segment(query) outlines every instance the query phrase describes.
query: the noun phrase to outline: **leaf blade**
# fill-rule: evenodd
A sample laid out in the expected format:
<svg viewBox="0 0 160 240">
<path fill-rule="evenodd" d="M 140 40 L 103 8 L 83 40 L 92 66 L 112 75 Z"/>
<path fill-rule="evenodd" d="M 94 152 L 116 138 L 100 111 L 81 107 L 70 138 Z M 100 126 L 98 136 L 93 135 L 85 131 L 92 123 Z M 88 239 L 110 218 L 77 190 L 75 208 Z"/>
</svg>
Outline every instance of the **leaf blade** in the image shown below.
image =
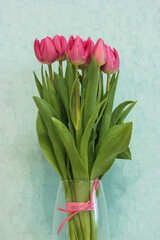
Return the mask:
<svg viewBox="0 0 160 240">
<path fill-rule="evenodd" d="M 50 99 L 51 106 L 53 107 L 59 117 L 61 117 L 61 113 L 60 106 L 56 91 L 52 84 L 50 79 L 49 79 L 47 75 L 46 76 L 47 83 L 48 89 L 48 91 Z"/>
<path fill-rule="evenodd" d="M 135 101 L 129 105 L 120 115 L 119 120 L 118 118 L 118 123 L 120 123 L 124 121 L 124 120 L 132 109 L 135 105 L 137 102 L 138 101 Z"/>
<path fill-rule="evenodd" d="M 127 159 L 131 160 L 132 159 L 131 154 L 129 147 L 126 149 L 126 150 L 121 153 L 119 153 L 116 157 L 116 158 L 121 159 Z"/>
<path fill-rule="evenodd" d="M 111 127 L 114 125 L 116 125 L 120 116 L 120 115 L 126 106 L 134 102 L 135 101 L 126 101 L 118 105 L 115 109 L 112 114 L 110 126 Z"/>
<path fill-rule="evenodd" d="M 42 63 L 41 72 L 42 83 L 43 89 L 43 99 L 49 103 L 50 103 L 50 99 L 47 88 L 44 76 L 43 69 L 43 65 Z"/>
<path fill-rule="evenodd" d="M 48 103 L 44 100 L 38 97 L 36 97 L 34 96 L 33 98 L 36 104 L 43 119 L 47 128 L 49 136 L 51 140 L 55 155 L 58 166 L 61 173 L 64 179 L 67 179 L 67 175 L 65 169 L 66 169 L 65 160 L 65 150 L 59 135 L 57 131 L 53 125 L 51 119 L 51 117 L 55 117 L 58 118 L 57 114 L 56 113 L 49 103 Z"/>
<path fill-rule="evenodd" d="M 91 179 L 102 176 L 103 174 L 109 170 L 113 163 L 118 153 L 123 152 L 128 146 L 130 141 L 132 129 L 132 124 L 130 121 L 129 123 L 125 123 L 123 124 L 117 125 L 109 129 L 107 133 L 103 139 L 103 143 L 99 149 L 96 149 L 96 157 L 91 173 Z"/>
<path fill-rule="evenodd" d="M 58 74 L 55 71 L 54 74 L 54 81 L 56 89 L 59 95 L 65 109 L 67 114 L 68 117 L 69 115 L 69 105 L 68 92 L 65 80 Z"/>
<path fill-rule="evenodd" d="M 87 151 L 89 140 L 91 133 L 92 129 L 97 118 L 100 110 L 102 106 L 107 100 L 108 99 L 105 99 L 97 105 L 88 122 L 82 137 L 80 148 L 80 155 L 84 162 L 86 167 L 87 167 L 88 170 L 88 151 Z"/>
<path fill-rule="evenodd" d="M 94 56 L 92 56 L 92 58 L 87 74 L 86 73 L 87 85 L 85 91 L 85 95 L 84 112 L 84 128 L 85 128 L 92 114 L 96 107 L 97 94 L 96 90 L 97 86 L 98 75 L 98 71 L 96 63 Z"/>
<path fill-rule="evenodd" d="M 43 98 L 43 89 L 42 85 L 39 80 L 35 73 L 36 72 L 33 72 L 35 80 L 35 81 L 37 88 L 38 91 L 41 98 Z"/>
<path fill-rule="evenodd" d="M 56 160 L 52 145 L 52 144 L 49 137 L 48 137 L 47 133 L 45 129 L 44 123 L 41 117 L 39 112 L 38 111 L 36 123 L 36 128 L 39 141 L 40 146 L 43 153 L 45 157 L 52 166 L 60 176 L 61 178 L 62 176 L 59 170 Z"/>
<path fill-rule="evenodd" d="M 110 125 L 111 116 L 112 110 L 114 99 L 116 89 L 118 80 L 119 72 L 117 73 L 117 77 L 114 73 L 112 76 L 110 87 L 110 91 L 109 93 L 108 100 L 104 113 L 101 123 L 100 138 L 103 134 L 103 133 L 107 131 Z"/>
<path fill-rule="evenodd" d="M 87 179 L 87 171 L 84 164 L 79 155 L 77 149 L 75 145 L 75 143 L 71 134 L 65 125 L 61 122 L 55 118 L 52 118 L 52 121 L 54 125 L 55 125 L 58 130 L 64 145 L 70 160 L 72 168 L 73 175 L 75 180 L 82 179 Z"/>
</svg>

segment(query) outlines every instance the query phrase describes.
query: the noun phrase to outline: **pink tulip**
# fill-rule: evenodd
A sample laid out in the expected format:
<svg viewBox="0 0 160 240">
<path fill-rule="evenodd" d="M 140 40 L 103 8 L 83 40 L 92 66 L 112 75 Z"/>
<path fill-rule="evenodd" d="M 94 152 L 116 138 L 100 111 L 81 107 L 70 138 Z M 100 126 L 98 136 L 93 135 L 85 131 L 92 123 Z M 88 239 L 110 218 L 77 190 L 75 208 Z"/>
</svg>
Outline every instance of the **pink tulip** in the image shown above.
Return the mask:
<svg viewBox="0 0 160 240">
<path fill-rule="evenodd" d="M 41 63 L 50 64 L 54 62 L 57 58 L 57 54 L 53 41 L 54 40 L 49 37 L 47 37 L 43 39 L 42 40 L 39 44 L 39 40 L 35 39 L 34 46 L 34 48 L 35 54 L 37 58 Z"/>
<path fill-rule="evenodd" d="M 64 36 L 61 36 L 55 35 L 53 39 L 54 45 L 57 52 L 57 56 L 58 54 L 57 59 L 58 61 L 62 61 L 66 59 L 66 57 L 65 53 L 67 50 L 67 42 Z"/>
<path fill-rule="evenodd" d="M 106 52 L 105 45 L 102 39 L 100 38 L 97 42 L 94 48 L 93 54 L 95 58 L 96 62 L 98 66 L 103 66 L 101 65 L 105 64 L 106 60 L 107 60 L 107 56 Z"/>
<path fill-rule="evenodd" d="M 75 39 L 74 38 L 73 36 L 70 37 L 68 42 L 67 53 L 70 60 L 74 65 L 79 65 L 84 64 L 85 60 L 86 62 L 87 56 L 87 51 L 86 53 L 83 45 L 83 40 L 77 35 Z"/>
<path fill-rule="evenodd" d="M 117 72 L 119 68 L 120 62 L 118 53 L 116 49 L 114 48 L 113 47 L 113 51 L 110 46 L 105 45 L 107 54 L 107 60 L 106 62 L 101 68 L 102 71 L 109 74 Z"/>
<path fill-rule="evenodd" d="M 92 58 L 94 47 L 94 43 L 89 36 L 88 39 L 83 42 L 84 49 L 87 56 L 85 63 L 87 65 L 89 65 L 91 61 L 91 56 Z"/>
</svg>

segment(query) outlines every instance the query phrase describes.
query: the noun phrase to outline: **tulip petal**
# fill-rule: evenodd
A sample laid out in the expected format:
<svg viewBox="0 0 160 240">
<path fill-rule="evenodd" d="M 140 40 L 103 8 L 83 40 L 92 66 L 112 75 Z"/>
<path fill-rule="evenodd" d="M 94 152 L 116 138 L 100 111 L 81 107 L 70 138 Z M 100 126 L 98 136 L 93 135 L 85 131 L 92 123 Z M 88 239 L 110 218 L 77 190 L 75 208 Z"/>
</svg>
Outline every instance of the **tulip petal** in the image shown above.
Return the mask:
<svg viewBox="0 0 160 240">
<path fill-rule="evenodd" d="M 88 38 L 89 44 L 89 51 L 88 56 L 86 62 L 87 66 L 88 65 L 90 64 L 93 53 L 94 49 L 94 43 L 91 39 L 90 37 Z"/>
<path fill-rule="evenodd" d="M 115 56 L 115 61 L 114 72 L 117 72 L 119 69 L 120 62 L 119 55 L 116 49 L 114 48 L 113 48 Z"/>
<path fill-rule="evenodd" d="M 43 63 L 43 61 L 40 51 L 40 44 L 38 39 L 35 39 L 34 44 L 34 48 L 35 54 L 38 60 L 42 63 Z"/>
<path fill-rule="evenodd" d="M 107 71 L 111 73 L 114 71 L 114 65 L 115 57 L 110 46 L 107 46 L 107 59 L 106 63 Z"/>
<path fill-rule="evenodd" d="M 62 50 L 64 53 L 64 55 L 67 49 L 67 41 L 65 37 L 63 36 L 61 36 L 61 44 Z"/>
<path fill-rule="evenodd" d="M 63 54 L 62 49 L 60 37 L 61 36 L 55 35 L 53 39 L 53 41 L 55 48 L 57 52 L 57 57 L 58 59 L 61 58 L 62 54 Z"/>
<path fill-rule="evenodd" d="M 41 44 L 40 49 L 41 53 L 44 63 L 50 64 L 54 62 L 57 58 L 57 53 L 55 49 L 53 41 L 50 37 L 47 37 L 41 41 Z"/>
<path fill-rule="evenodd" d="M 107 57 L 105 46 L 103 40 L 100 38 L 97 42 L 94 48 L 94 53 L 92 54 L 94 54 L 97 65 L 102 66 L 104 64 L 105 64 Z"/>
<path fill-rule="evenodd" d="M 119 57 L 118 53 L 115 48 L 113 48 L 113 52 L 110 46 L 105 45 L 107 54 L 107 60 L 105 64 L 101 67 L 101 70 L 106 73 L 111 73 L 109 74 L 117 72 L 119 68 Z"/>
<path fill-rule="evenodd" d="M 67 48 L 67 52 L 71 50 L 73 46 L 74 40 L 74 38 L 72 34 L 69 39 Z"/>
<path fill-rule="evenodd" d="M 86 61 L 88 57 L 90 44 L 88 40 L 83 42 L 84 52 L 83 60 Z"/>
<path fill-rule="evenodd" d="M 83 58 L 84 52 L 83 43 L 82 39 L 78 36 L 77 35 L 75 39 L 74 39 L 72 35 L 69 40 L 68 49 L 68 56 L 71 62 L 76 65 L 79 65 L 84 63 Z"/>
<path fill-rule="evenodd" d="M 58 61 L 62 61 L 65 60 L 66 56 L 65 53 L 67 49 L 67 42 L 64 36 L 60 36 L 56 35 L 57 36 L 54 36 L 53 40 L 55 48 L 57 52 L 57 59 Z"/>
</svg>

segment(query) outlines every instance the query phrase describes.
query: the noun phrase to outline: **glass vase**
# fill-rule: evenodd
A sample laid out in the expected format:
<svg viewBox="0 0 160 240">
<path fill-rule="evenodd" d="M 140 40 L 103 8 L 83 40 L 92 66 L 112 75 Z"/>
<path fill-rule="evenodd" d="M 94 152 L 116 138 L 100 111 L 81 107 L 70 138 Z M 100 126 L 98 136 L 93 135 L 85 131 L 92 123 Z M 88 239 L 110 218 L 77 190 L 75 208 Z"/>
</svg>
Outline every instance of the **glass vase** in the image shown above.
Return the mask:
<svg viewBox="0 0 160 240">
<path fill-rule="evenodd" d="M 107 206 L 103 189 L 102 182 L 98 180 L 93 181 L 85 180 L 63 180 L 65 181 L 60 181 L 57 196 L 55 209 L 54 213 L 53 230 L 53 236 L 52 240 L 110 240 L 109 226 L 109 222 Z"/>
</svg>

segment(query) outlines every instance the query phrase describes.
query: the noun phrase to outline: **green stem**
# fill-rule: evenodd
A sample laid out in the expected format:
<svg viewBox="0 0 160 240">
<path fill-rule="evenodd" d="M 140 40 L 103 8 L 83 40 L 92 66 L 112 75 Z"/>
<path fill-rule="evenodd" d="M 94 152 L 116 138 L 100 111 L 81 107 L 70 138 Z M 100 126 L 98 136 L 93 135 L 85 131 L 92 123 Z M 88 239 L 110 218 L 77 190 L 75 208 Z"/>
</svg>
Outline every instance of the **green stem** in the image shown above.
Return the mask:
<svg viewBox="0 0 160 240">
<path fill-rule="evenodd" d="M 53 77 L 51 64 L 48 64 L 49 75 L 50 77 L 51 82 L 53 85 L 54 87 L 54 84 Z"/>
<path fill-rule="evenodd" d="M 79 104 L 80 106 L 79 102 L 80 104 L 79 93 L 79 89 L 78 74 L 78 65 L 73 66 L 75 67 L 75 79 L 77 79 L 76 83 L 75 84 L 75 106 L 76 118 L 75 116 L 76 120 L 76 142 L 78 145 L 78 131 L 79 125 L 78 127 L 79 123 L 80 111 L 79 106 L 80 108 Z"/>
<path fill-rule="evenodd" d="M 62 76 L 63 78 L 63 70 L 62 61 L 59 61 L 59 68 Z"/>
<path fill-rule="evenodd" d="M 77 232 L 78 237 L 77 240 L 85 240 L 85 236 L 83 236 L 83 230 L 82 228 L 79 214 L 75 214 L 77 215 L 73 216 L 73 220 L 74 220 Z M 72 201 L 75 202 L 76 202 L 76 195 L 74 187 L 74 183 L 71 187 Z"/>
<path fill-rule="evenodd" d="M 77 214 L 71 218 L 68 222 L 69 234 L 69 240 L 84 240 L 83 235 L 82 229 L 80 221 L 78 214 Z M 73 202 L 77 201 L 76 200 L 75 197 L 75 193 L 72 184 L 70 184 L 67 182 L 65 183 L 64 184 L 65 193 L 66 197 L 66 201 Z"/>
<path fill-rule="evenodd" d="M 86 202 L 90 199 L 89 188 L 89 182 L 84 184 L 83 187 L 81 183 L 79 184 L 77 181 L 77 185 L 75 182 L 76 201 L 79 202 Z M 90 215 L 89 211 L 83 211 L 79 213 L 79 215 L 81 222 L 82 229 L 84 237 L 84 240 L 91 240 L 90 235 Z"/>
<path fill-rule="evenodd" d="M 78 123 L 79 117 L 79 99 L 78 84 L 78 78 L 75 84 L 75 100 L 76 114 L 76 125 Z M 78 67 L 79 66 L 75 65 L 75 80 L 78 76 Z"/>
<path fill-rule="evenodd" d="M 86 66 L 83 70 L 82 68 L 82 77 L 81 90 L 81 103 L 84 101 L 84 96 L 85 84 L 86 86 L 85 81 L 88 80 L 84 77 L 86 77 L 86 73 L 87 71 Z M 81 107 L 82 107 L 83 104 L 81 104 Z"/>
<path fill-rule="evenodd" d="M 83 69 L 82 70 L 82 83 L 86 75 L 86 68 L 85 68 Z"/>
<path fill-rule="evenodd" d="M 106 92 L 109 92 L 110 90 L 110 80 L 111 74 L 107 74 L 107 81 L 106 88 Z"/>
<path fill-rule="evenodd" d="M 97 87 L 97 96 L 98 94 L 99 86 L 99 82 L 100 70 L 100 66 L 97 66 L 98 70 L 98 74 Z"/>
</svg>

